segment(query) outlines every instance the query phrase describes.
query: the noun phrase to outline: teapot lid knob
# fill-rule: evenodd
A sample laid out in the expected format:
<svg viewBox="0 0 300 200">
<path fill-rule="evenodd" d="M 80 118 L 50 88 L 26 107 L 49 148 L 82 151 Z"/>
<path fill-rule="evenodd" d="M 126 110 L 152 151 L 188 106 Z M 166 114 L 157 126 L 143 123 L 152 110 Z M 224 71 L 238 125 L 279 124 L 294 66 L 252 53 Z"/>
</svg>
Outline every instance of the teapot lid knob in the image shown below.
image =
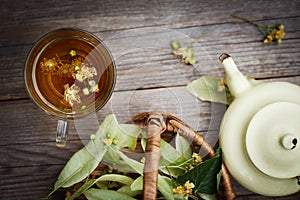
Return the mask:
<svg viewBox="0 0 300 200">
<path fill-rule="evenodd" d="M 283 137 L 281 141 L 282 146 L 286 149 L 289 150 L 294 150 L 292 149 L 296 148 L 297 143 L 298 141 L 297 137 L 296 137 L 292 134 L 288 134 L 284 136 Z"/>
</svg>

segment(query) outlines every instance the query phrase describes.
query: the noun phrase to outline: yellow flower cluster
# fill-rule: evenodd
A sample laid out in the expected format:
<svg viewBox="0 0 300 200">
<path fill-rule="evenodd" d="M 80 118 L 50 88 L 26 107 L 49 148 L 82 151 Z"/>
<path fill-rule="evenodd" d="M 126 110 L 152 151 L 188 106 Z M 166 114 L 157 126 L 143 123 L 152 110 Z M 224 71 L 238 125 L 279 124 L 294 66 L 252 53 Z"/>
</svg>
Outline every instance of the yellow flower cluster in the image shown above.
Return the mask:
<svg viewBox="0 0 300 200">
<path fill-rule="evenodd" d="M 184 185 L 177 186 L 177 187 L 173 189 L 173 193 L 176 194 L 192 194 L 192 190 L 195 186 L 194 184 L 189 181 L 186 181 Z"/>
<path fill-rule="evenodd" d="M 265 43 L 270 43 L 273 41 L 277 41 L 278 44 L 282 42 L 282 39 L 285 35 L 284 29 L 284 25 L 283 24 L 267 25 L 259 24 L 252 21 L 243 17 L 232 14 L 231 15 L 231 16 L 242 20 L 257 27 L 260 32 L 265 36 L 265 39 L 262 41 Z"/>
<path fill-rule="evenodd" d="M 200 154 L 198 154 L 194 152 L 193 151 L 192 157 L 194 160 L 192 161 L 196 164 L 198 164 L 202 162 L 202 158 L 198 155 Z"/>
<path fill-rule="evenodd" d="M 197 153 L 193 152 L 192 157 L 192 161 L 187 167 L 188 170 L 191 170 L 192 169 L 197 165 L 202 162 L 202 158 Z"/>
<path fill-rule="evenodd" d="M 71 62 L 69 61 L 61 60 L 58 56 L 48 59 L 44 58 L 42 62 L 40 62 L 40 66 L 43 73 L 44 72 L 46 74 L 50 73 L 52 75 L 57 75 L 61 77 L 65 76 L 72 77 L 72 74 L 81 68 L 81 67 L 84 63 L 83 62 L 83 58 L 79 57 L 74 58 Z"/>
<path fill-rule="evenodd" d="M 263 42 L 265 43 L 269 43 L 273 41 L 277 41 L 277 43 L 281 43 L 282 41 L 282 39 L 285 35 L 284 29 L 284 25 L 282 24 L 279 25 L 270 32 L 266 37 Z"/>
</svg>

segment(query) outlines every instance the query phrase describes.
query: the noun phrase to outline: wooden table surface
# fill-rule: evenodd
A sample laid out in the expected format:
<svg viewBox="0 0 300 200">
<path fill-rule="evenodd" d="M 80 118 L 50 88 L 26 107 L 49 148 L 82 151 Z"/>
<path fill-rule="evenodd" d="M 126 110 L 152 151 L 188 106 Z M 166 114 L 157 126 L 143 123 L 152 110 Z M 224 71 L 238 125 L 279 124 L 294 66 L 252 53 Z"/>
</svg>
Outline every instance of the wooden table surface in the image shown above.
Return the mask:
<svg viewBox="0 0 300 200">
<path fill-rule="evenodd" d="M 218 1 L 182 0 L 149 1 L 142 0 L 124 1 L 82 0 L 64 1 L 60 0 L 38 1 L 1 0 L 0 9 L 0 146 L 0 199 L 10 200 L 40 199 L 47 196 L 60 171 L 73 153 L 83 146 L 84 137 L 94 131 L 105 116 L 114 112 L 120 122 L 125 122 L 132 116 L 141 112 L 152 110 L 160 110 L 169 112 L 183 119 L 208 138 L 213 145 L 217 142 L 216 136 L 222 113 L 222 105 L 199 101 L 187 92 L 186 84 L 202 75 L 224 76 L 224 72 L 218 58 L 221 53 L 229 53 L 244 74 L 259 79 L 269 81 L 287 81 L 300 85 L 300 4 L 298 0 L 247 1 L 231 0 Z M 55 139 L 57 119 L 46 114 L 36 106 L 26 93 L 23 75 L 24 62 L 30 49 L 40 36 L 52 30 L 64 27 L 77 27 L 93 33 L 107 43 L 115 58 L 117 66 L 117 83 L 111 99 L 105 107 L 96 113 L 96 121 L 88 117 L 78 121 L 70 121 L 67 147 L 63 149 L 55 147 Z M 255 27 L 229 15 L 231 14 L 241 15 L 261 24 L 284 23 L 286 34 L 281 44 L 262 44 L 263 36 Z M 190 40 L 198 38 L 197 48 L 198 62 L 193 66 L 183 64 L 171 54 L 170 41 L 182 39 Z M 247 190 L 233 180 L 234 188 L 238 199 L 300 199 L 300 193 L 286 197 L 274 198 L 257 195 Z M 220 116 L 215 121 L 212 116 Z"/>
</svg>

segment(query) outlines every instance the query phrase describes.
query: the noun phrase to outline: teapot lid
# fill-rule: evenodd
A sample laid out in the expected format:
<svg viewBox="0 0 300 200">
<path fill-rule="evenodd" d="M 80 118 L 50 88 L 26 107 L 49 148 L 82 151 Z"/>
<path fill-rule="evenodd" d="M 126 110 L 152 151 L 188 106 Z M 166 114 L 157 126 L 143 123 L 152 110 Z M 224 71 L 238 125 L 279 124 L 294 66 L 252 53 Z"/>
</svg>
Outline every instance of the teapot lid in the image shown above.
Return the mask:
<svg viewBox="0 0 300 200">
<path fill-rule="evenodd" d="M 292 102 L 277 102 L 268 105 L 259 110 L 252 118 L 247 129 L 247 132 L 245 140 L 246 144 L 246 149 L 250 158 L 253 163 L 259 170 L 268 175 L 277 178 L 292 178 L 300 175 L 300 105 Z"/>
</svg>

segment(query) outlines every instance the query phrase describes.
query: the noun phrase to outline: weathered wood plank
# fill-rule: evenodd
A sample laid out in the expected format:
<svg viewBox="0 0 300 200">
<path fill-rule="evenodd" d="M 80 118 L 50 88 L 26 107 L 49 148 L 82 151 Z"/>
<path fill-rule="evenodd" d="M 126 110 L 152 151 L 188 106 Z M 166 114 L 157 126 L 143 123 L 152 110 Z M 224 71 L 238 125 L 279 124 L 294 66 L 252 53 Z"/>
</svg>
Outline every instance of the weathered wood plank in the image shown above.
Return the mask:
<svg viewBox="0 0 300 200">
<path fill-rule="evenodd" d="M 1 199 L 17 199 L 28 200 L 45 198 L 50 191 L 53 185 L 56 180 L 59 173 L 62 169 L 68 158 L 65 156 L 71 156 L 71 154 L 64 151 L 63 154 L 65 154 L 64 160 L 60 163 L 63 163 L 59 165 L 54 164 L 54 161 L 52 164 L 44 165 L 41 162 L 34 160 L 31 165 L 23 166 L 9 166 L 5 167 L 1 166 L 0 196 Z M 56 150 L 56 151 L 52 149 L 47 152 L 41 150 L 41 157 L 49 158 L 53 154 L 62 154 L 62 150 Z M 31 156 L 37 159 L 36 152 L 31 152 Z M 55 196 L 54 200 L 63 199 L 61 197 L 57 199 Z M 19 151 L 16 151 L 17 154 L 23 154 Z"/>
<path fill-rule="evenodd" d="M 172 49 L 168 47 L 164 49 L 159 49 L 157 47 L 143 49 L 140 47 L 136 49 L 132 48 L 131 52 L 127 52 L 119 47 L 116 47 L 117 43 L 110 42 L 110 47 L 116 56 L 117 72 L 118 76 L 115 91 L 129 90 L 141 88 L 183 86 L 189 82 L 196 79 L 201 75 L 224 76 L 224 71 L 217 57 L 224 51 L 230 53 L 236 62 L 242 72 L 249 76 L 261 79 L 266 78 L 287 77 L 300 76 L 300 53 L 298 50 L 300 46 L 300 41 L 286 40 L 279 46 L 263 46 L 259 43 L 248 43 L 246 47 L 244 44 L 236 44 L 227 49 L 221 44 L 213 46 L 198 47 L 198 63 L 194 66 L 183 64 L 171 54 Z M 28 97 L 25 90 L 23 75 L 23 71 L 26 55 L 30 48 L 29 46 L 22 46 L 20 47 L 11 47 L 1 50 L 5 56 L 0 57 L 0 83 L 2 87 L 0 87 L 0 100 L 20 99 Z M 135 40 L 141 42 L 147 38 L 143 37 Z M 169 44 L 170 39 L 164 41 L 165 45 Z M 252 51 L 257 48 L 259 51 Z M 130 42 L 134 42 L 132 38 Z"/>
<path fill-rule="evenodd" d="M 76 1 L 70 2 L 54 1 L 35 4 L 31 1 L 22 2 L 6 1 L 2 2 L 2 10 L 0 18 L 2 22 L 0 29 L 0 45 L 31 43 L 35 40 L 42 34 L 52 29 L 68 26 L 76 26 L 94 32 L 99 32 L 115 30 L 122 30 L 130 28 L 157 26 L 163 26 L 171 28 L 199 25 L 216 24 L 220 24 L 229 21 L 240 22 L 237 20 L 232 19 L 229 15 L 233 13 L 248 17 L 253 20 L 272 19 L 277 19 L 289 17 L 299 16 L 297 1 L 289 1 L 288 4 L 281 1 L 274 1 L 270 2 L 266 1 L 251 2 L 231 1 L 209 1 L 209 2 L 193 0 L 189 1 L 132 1 L 129 3 L 126 1 L 119 1 L 116 3 L 112 3 L 105 1 L 93 1 L 89 0 L 82 4 Z M 267 7 L 271 12 L 266 12 Z"/>
</svg>

